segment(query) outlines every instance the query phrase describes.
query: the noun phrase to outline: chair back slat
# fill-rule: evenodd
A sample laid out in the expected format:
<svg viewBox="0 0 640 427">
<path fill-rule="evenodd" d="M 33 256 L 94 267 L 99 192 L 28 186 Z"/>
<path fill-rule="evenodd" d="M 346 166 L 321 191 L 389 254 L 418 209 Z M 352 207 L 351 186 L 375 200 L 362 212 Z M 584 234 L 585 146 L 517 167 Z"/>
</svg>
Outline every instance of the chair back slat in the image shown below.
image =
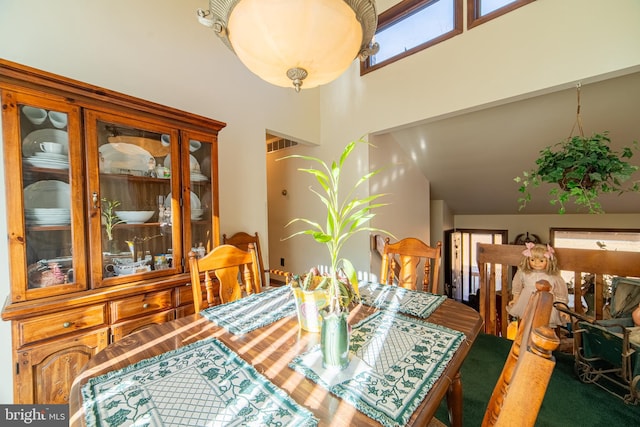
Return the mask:
<svg viewBox="0 0 640 427">
<path fill-rule="evenodd" d="M 225 234 L 223 234 L 223 244 L 227 244 L 235 246 L 247 252 L 249 244 L 253 244 L 256 251 L 258 263 L 260 286 L 264 288 L 270 285 L 270 281 L 274 280 L 274 276 L 284 277 L 284 283 L 288 283 L 293 275 L 292 273 L 279 269 L 266 268 L 263 260 L 259 236 L 257 232 L 251 234 L 241 231 L 234 234 L 229 237 Z M 266 273 L 269 273 L 269 280 L 267 282 Z"/>
<path fill-rule="evenodd" d="M 438 293 L 439 274 L 441 258 L 441 242 L 437 242 L 434 248 L 416 238 L 406 238 L 392 244 L 387 236 L 384 247 L 382 259 L 380 281 L 384 284 L 394 284 L 409 289 L 418 290 L 419 264 L 423 262 L 422 275 L 422 290 L 434 293 Z"/>
<path fill-rule="evenodd" d="M 248 246 L 248 252 L 231 245 L 222 245 L 215 248 L 201 259 L 197 259 L 195 252 L 189 252 L 189 261 L 195 313 L 216 303 L 212 275 L 216 277 L 219 287 L 218 295 L 220 303 L 226 303 L 239 299 L 245 294 L 257 293 L 261 291 L 257 258 L 254 246 L 251 242 Z M 206 292 L 206 301 L 203 300 L 202 291 L 201 276 L 204 276 L 204 285 Z"/>
</svg>

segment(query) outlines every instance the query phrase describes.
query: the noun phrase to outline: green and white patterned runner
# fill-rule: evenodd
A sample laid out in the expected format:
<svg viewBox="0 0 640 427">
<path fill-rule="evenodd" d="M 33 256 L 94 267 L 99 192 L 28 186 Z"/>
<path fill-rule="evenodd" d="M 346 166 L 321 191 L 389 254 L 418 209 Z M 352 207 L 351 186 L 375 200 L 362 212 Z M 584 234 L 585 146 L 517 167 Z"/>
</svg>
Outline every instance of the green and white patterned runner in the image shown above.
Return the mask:
<svg viewBox="0 0 640 427">
<path fill-rule="evenodd" d="M 290 366 L 324 387 L 334 394 L 354 405 L 358 410 L 386 426 L 405 425 L 415 410 L 441 375 L 454 354 L 465 338 L 463 333 L 389 311 L 378 311 L 354 326 L 351 335 L 352 366 L 345 371 L 326 370 L 321 367 L 321 358 L 319 346 L 292 360 Z"/>
<path fill-rule="evenodd" d="M 282 286 L 274 289 L 251 295 L 233 302 L 208 308 L 200 312 L 204 317 L 227 329 L 233 334 L 240 335 L 275 322 L 282 318 L 296 313 L 295 302 L 291 288 L 287 286 Z"/>
<path fill-rule="evenodd" d="M 367 305 L 389 310 L 397 311 L 418 317 L 425 318 L 429 317 L 447 297 L 444 295 L 438 295 L 430 293 L 410 290 L 396 286 L 373 283 L 368 283 L 360 287 L 360 291 L 362 303 Z"/>
<path fill-rule="evenodd" d="M 312 413 L 297 403 L 218 340 L 210 338 L 89 380 L 82 390 L 87 426 L 292 426 L 316 426 L 317 422 Z"/>
</svg>

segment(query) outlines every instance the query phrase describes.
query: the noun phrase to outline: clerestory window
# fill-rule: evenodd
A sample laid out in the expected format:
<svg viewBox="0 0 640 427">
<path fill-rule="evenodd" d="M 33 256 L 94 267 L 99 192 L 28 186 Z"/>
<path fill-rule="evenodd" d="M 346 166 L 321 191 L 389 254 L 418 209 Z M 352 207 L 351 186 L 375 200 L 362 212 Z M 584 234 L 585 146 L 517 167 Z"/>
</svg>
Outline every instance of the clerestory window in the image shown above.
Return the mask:
<svg viewBox="0 0 640 427">
<path fill-rule="evenodd" d="M 462 0 L 405 0 L 378 15 L 378 28 L 374 39 L 380 44 L 380 51 L 366 60 L 361 67 L 361 75 L 441 42 L 462 32 Z"/>
<path fill-rule="evenodd" d="M 382 67 L 451 38 L 463 32 L 464 0 L 403 0 L 394 6 L 381 13 L 378 18 L 378 26 L 375 37 L 380 46 L 379 52 L 371 56 L 361 63 L 361 75 Z M 467 29 L 477 26 L 536 0 L 466 0 L 467 20 Z"/>
<path fill-rule="evenodd" d="M 469 29 L 510 12 L 536 0 L 467 0 L 467 29 Z"/>
</svg>

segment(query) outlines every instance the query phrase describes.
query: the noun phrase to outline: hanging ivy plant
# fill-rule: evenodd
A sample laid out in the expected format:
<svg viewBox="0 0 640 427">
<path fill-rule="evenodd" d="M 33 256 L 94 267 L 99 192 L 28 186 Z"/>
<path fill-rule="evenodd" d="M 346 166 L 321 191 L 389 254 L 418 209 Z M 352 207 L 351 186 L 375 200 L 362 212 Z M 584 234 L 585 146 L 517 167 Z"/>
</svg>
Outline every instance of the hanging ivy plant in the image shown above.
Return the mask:
<svg viewBox="0 0 640 427">
<path fill-rule="evenodd" d="M 559 206 L 559 214 L 566 212 L 565 203 L 572 202 L 590 213 L 604 213 L 598 198 L 602 193 L 613 193 L 638 192 L 640 187 L 637 181 L 624 185 L 639 168 L 624 160 L 632 158 L 634 150 L 638 150 L 638 142 L 634 141 L 632 147 L 624 147 L 621 152 L 612 151 L 607 131 L 600 133 L 596 133 L 589 137 L 573 136 L 555 145 L 544 148 L 536 162 L 536 167 L 513 179 L 520 184 L 518 191 L 524 195 L 518 199 L 520 210 L 524 208 L 531 199 L 530 189 L 544 182 L 558 185 L 549 191 L 551 198 L 550 203 Z"/>
</svg>

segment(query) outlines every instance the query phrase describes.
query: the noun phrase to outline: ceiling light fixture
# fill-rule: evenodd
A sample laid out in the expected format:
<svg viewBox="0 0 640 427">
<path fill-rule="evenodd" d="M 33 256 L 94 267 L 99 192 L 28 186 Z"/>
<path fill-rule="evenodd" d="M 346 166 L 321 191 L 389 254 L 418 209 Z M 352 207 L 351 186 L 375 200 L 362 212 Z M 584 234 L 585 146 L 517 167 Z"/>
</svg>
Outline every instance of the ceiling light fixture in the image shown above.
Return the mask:
<svg viewBox="0 0 640 427">
<path fill-rule="evenodd" d="M 374 0 L 209 0 L 209 10 L 197 9 L 199 22 L 213 29 L 221 39 L 238 57 L 249 70 L 271 84 L 286 87 L 293 85 L 298 92 L 302 86 L 312 88 L 330 82 L 342 74 L 356 57 L 364 60 L 378 51 L 379 47 L 373 40 L 377 26 L 377 14 Z"/>
</svg>

